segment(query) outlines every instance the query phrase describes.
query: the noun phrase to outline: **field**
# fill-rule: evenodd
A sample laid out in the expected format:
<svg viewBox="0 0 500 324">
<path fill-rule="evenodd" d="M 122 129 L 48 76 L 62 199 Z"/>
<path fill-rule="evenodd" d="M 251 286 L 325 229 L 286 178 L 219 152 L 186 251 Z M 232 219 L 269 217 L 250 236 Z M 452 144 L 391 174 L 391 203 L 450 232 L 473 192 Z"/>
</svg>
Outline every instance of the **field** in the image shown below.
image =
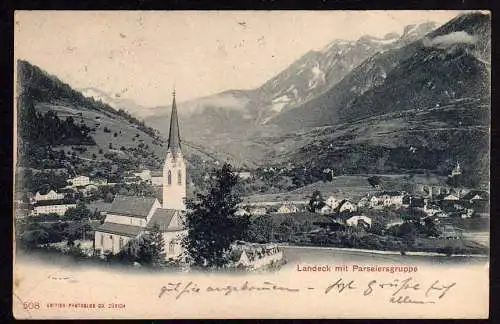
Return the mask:
<svg viewBox="0 0 500 324">
<path fill-rule="evenodd" d="M 435 185 L 444 184 L 444 179 L 438 176 L 417 174 L 415 175 L 404 175 L 400 174 L 388 175 L 378 175 L 381 179 L 381 188 L 377 189 L 371 186 L 367 180 L 373 174 L 367 174 L 363 175 L 353 175 L 337 176 L 330 182 L 317 182 L 288 192 L 273 194 L 252 195 L 244 198 L 244 202 L 269 202 L 292 201 L 300 201 L 309 199 L 313 191 L 319 190 L 325 199 L 333 194 L 337 199 L 342 198 L 356 200 L 368 194 L 372 194 L 381 190 L 403 190 L 415 184 L 428 184 Z"/>
</svg>

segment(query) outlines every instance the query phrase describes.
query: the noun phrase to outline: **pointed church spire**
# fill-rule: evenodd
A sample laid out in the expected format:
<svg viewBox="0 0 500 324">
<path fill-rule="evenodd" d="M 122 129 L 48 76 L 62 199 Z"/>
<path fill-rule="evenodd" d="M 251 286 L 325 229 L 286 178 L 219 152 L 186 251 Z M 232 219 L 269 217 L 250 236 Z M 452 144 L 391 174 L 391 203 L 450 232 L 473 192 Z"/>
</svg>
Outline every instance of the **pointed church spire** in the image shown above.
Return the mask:
<svg viewBox="0 0 500 324">
<path fill-rule="evenodd" d="M 175 93 L 175 89 L 174 88 L 173 95 L 173 99 L 171 116 L 170 123 L 169 135 L 168 144 L 167 150 L 172 152 L 173 154 L 181 151 L 179 124 L 178 121 L 178 117 L 176 105 Z"/>
</svg>

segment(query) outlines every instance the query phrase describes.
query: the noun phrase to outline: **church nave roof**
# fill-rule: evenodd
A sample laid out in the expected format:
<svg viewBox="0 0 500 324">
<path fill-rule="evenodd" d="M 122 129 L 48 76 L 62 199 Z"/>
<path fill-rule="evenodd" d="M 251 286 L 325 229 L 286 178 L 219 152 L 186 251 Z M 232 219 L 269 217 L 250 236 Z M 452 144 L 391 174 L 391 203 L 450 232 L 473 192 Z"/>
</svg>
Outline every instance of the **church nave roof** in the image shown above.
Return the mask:
<svg viewBox="0 0 500 324">
<path fill-rule="evenodd" d="M 136 237 L 143 229 L 142 227 L 138 226 L 129 225 L 106 222 L 96 229 L 96 232 L 102 232 L 111 234 L 115 234 L 125 236 L 132 237 Z"/>
<path fill-rule="evenodd" d="M 133 217 L 146 218 L 152 208 L 154 204 L 157 199 L 153 197 L 122 196 L 118 195 L 114 198 L 110 210 L 107 212 L 110 214 L 118 214 L 125 215 Z"/>
</svg>

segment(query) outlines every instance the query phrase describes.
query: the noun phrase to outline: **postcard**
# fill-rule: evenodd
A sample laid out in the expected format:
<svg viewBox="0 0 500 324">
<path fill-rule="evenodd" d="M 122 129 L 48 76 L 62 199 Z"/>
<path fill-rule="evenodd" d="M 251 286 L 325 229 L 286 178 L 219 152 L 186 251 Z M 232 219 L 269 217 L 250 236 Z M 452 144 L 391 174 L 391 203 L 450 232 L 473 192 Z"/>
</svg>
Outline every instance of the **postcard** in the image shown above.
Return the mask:
<svg viewBox="0 0 500 324">
<path fill-rule="evenodd" d="M 489 317 L 491 53 L 491 13 L 486 11 L 15 11 L 14 197 L 13 314 L 16 319 L 92 319 L 263 318 L 483 318 Z"/>
</svg>

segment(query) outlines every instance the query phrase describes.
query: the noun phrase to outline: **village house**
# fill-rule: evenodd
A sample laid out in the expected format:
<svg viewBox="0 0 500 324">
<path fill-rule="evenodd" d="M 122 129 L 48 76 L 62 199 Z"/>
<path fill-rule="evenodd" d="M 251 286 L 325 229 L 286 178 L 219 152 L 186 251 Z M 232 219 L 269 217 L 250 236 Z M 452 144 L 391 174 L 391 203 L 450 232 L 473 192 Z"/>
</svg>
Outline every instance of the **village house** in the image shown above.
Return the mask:
<svg viewBox="0 0 500 324">
<path fill-rule="evenodd" d="M 393 226 L 398 226 L 403 224 L 404 222 L 405 221 L 401 218 L 397 218 L 399 219 L 394 219 L 388 222 L 387 223 L 385 227 L 387 229 Z"/>
<path fill-rule="evenodd" d="M 357 206 L 349 201 L 345 199 L 344 198 L 338 205 L 336 209 L 338 213 L 349 212 L 354 212 L 357 210 Z"/>
<path fill-rule="evenodd" d="M 364 197 L 360 199 L 357 204 L 357 207 L 360 208 L 370 207 L 370 201 L 368 197 Z"/>
<path fill-rule="evenodd" d="M 151 175 L 151 171 L 146 169 L 147 170 L 142 170 L 141 172 L 137 172 L 133 173 L 134 176 L 140 178 L 142 181 L 151 182 L 152 177 Z"/>
<path fill-rule="evenodd" d="M 241 267 L 239 266 L 247 267 L 251 264 L 250 260 L 246 251 L 242 249 L 234 250 L 233 248 L 230 253 L 230 259 L 232 262 L 234 267 Z"/>
<path fill-rule="evenodd" d="M 108 184 L 108 180 L 106 178 L 102 177 L 94 177 L 90 179 L 90 183 L 95 185 L 98 186 L 103 186 Z"/>
<path fill-rule="evenodd" d="M 243 208 L 239 208 L 234 214 L 234 215 L 239 216 L 243 216 L 250 215 L 250 213 L 246 210 Z"/>
<path fill-rule="evenodd" d="M 403 206 L 403 202 L 405 195 L 404 193 L 396 191 L 386 191 L 371 197 L 369 203 L 372 208 L 395 207 L 397 208 Z"/>
<path fill-rule="evenodd" d="M 251 173 L 248 171 L 238 171 L 240 172 L 236 172 L 236 174 L 239 178 L 243 180 L 247 180 L 251 178 Z"/>
<path fill-rule="evenodd" d="M 343 200 L 339 199 L 338 199 L 333 196 L 329 196 L 326 200 L 325 202 L 325 206 L 328 206 L 331 210 L 335 210 L 338 207 L 339 203 Z"/>
<path fill-rule="evenodd" d="M 450 214 L 444 211 L 439 211 L 435 212 L 432 216 L 428 216 L 426 217 L 431 217 L 439 219 L 448 218 L 450 217 Z"/>
<path fill-rule="evenodd" d="M 473 190 L 463 197 L 463 201 L 467 207 L 473 209 L 476 216 L 483 217 L 488 217 L 490 212 L 490 204 L 489 193 L 485 191 L 477 190 Z"/>
<path fill-rule="evenodd" d="M 64 215 L 68 209 L 72 208 L 76 208 L 76 204 L 52 204 L 50 205 L 44 205 L 34 206 L 32 212 L 31 210 L 31 215 L 34 216 L 38 216 L 44 214 L 52 214 L 52 213 L 56 214 L 60 216 L 64 216 Z"/>
<path fill-rule="evenodd" d="M 325 200 L 325 204 L 319 211 L 319 213 L 324 215 L 327 214 L 331 214 L 337 212 L 339 205 L 343 200 L 335 198 L 334 196 L 330 196 Z"/>
<path fill-rule="evenodd" d="M 487 201 L 489 200 L 489 196 L 488 192 L 479 190 L 472 190 L 470 191 L 462 197 L 462 200 L 472 203 L 475 201 Z"/>
<path fill-rule="evenodd" d="M 253 207 L 255 208 L 251 208 L 249 212 L 252 215 L 263 215 L 267 213 L 267 209 L 263 207 Z"/>
<path fill-rule="evenodd" d="M 152 197 L 116 196 L 113 201 L 111 207 L 107 213 L 104 223 L 96 229 L 94 239 L 95 249 L 103 253 L 107 251 L 115 254 L 122 250 L 129 241 L 142 235 L 149 233 L 154 226 L 158 225 L 163 237 L 166 258 L 177 258 L 181 256 L 184 250 L 181 244 L 181 240 L 188 233 L 182 224 L 185 213 L 186 181 L 186 166 L 181 149 L 181 143 L 174 91 L 166 158 L 163 169 L 162 202 Z"/>
<path fill-rule="evenodd" d="M 324 215 L 333 213 L 333 209 L 330 208 L 330 206 L 326 205 L 322 207 L 319 211 L 320 214 Z"/>
<path fill-rule="evenodd" d="M 258 269 L 276 262 L 282 261 L 284 257 L 283 253 L 279 247 L 275 244 L 260 244 L 237 241 L 231 245 L 230 255 L 230 259 L 232 262 L 231 267 L 247 267 L 256 270 Z"/>
<path fill-rule="evenodd" d="M 40 194 L 40 192 L 36 192 L 36 193 L 33 198 L 32 201 L 33 204 L 38 202 L 41 201 L 57 200 L 61 200 L 64 199 L 65 195 L 62 193 L 57 193 L 56 191 L 52 190 L 51 190 L 46 194 Z"/>
<path fill-rule="evenodd" d="M 473 216 L 474 212 L 474 210 L 470 208 L 468 208 L 464 210 L 465 211 L 461 213 L 460 216 L 462 219 L 471 218 Z"/>
<path fill-rule="evenodd" d="M 154 186 L 162 186 L 163 184 L 163 172 L 160 170 L 154 170 L 156 171 L 151 171 L 151 184 Z"/>
<path fill-rule="evenodd" d="M 98 186 L 94 184 L 91 183 L 80 190 L 81 193 L 86 197 L 90 196 L 94 194 L 98 191 Z"/>
<path fill-rule="evenodd" d="M 87 176 L 77 176 L 75 177 L 67 180 L 67 181 L 70 186 L 75 187 L 85 186 L 89 184 L 90 182 L 90 178 Z"/>
<path fill-rule="evenodd" d="M 442 212 L 442 210 L 439 206 L 429 203 L 428 200 L 426 200 L 424 205 L 423 210 L 427 215 L 432 216 L 440 212 Z"/>
<path fill-rule="evenodd" d="M 357 216 L 352 216 L 348 218 L 344 221 L 347 226 L 356 227 L 360 227 L 367 228 L 371 227 L 372 223 L 372 219 L 370 217 L 362 215 L 355 215 Z"/>
<path fill-rule="evenodd" d="M 278 208 L 277 213 L 281 214 L 290 213 L 294 213 L 299 211 L 299 210 L 295 205 L 289 204 L 284 204 Z"/>
<path fill-rule="evenodd" d="M 453 194 L 447 194 L 449 195 L 445 195 L 442 199 L 442 200 L 447 201 L 458 201 L 459 199 L 459 197 Z"/>
<path fill-rule="evenodd" d="M 373 209 L 382 208 L 383 205 L 381 203 L 379 197 L 375 196 L 370 197 L 369 202 L 369 204 L 370 208 L 375 208 Z"/>
</svg>

